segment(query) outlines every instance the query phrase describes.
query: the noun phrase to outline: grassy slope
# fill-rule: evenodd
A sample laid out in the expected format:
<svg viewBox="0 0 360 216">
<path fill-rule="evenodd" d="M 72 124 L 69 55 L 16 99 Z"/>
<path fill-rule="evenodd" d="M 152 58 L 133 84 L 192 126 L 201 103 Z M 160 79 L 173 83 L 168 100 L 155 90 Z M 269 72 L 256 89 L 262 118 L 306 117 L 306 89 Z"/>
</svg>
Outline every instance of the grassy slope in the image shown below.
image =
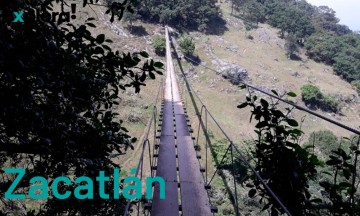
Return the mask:
<svg viewBox="0 0 360 216">
<path fill-rule="evenodd" d="M 224 16 L 228 23 L 228 31 L 222 36 L 210 35 L 204 35 L 197 32 L 190 33 L 196 40 L 196 53 L 207 66 L 217 69 L 217 65 L 212 64 L 213 56 L 209 54 L 209 47 L 211 47 L 215 56 L 223 61 L 240 65 L 247 69 L 253 85 L 264 87 L 270 89 L 293 91 L 300 95 L 300 89 L 302 85 L 309 83 L 317 84 L 325 94 L 340 94 L 350 98 L 357 93 L 349 84 L 333 74 L 331 67 L 308 60 L 302 52 L 301 56 L 304 62 L 287 60 L 283 49 L 284 41 L 277 37 L 277 30 L 266 25 L 259 24 L 259 28 L 246 33 L 242 21 L 229 15 L 229 7 L 225 3 L 220 5 Z M 193 71 L 189 72 L 190 65 L 182 60 L 183 66 L 186 72 L 192 75 L 191 82 L 204 102 L 220 124 L 236 143 L 253 137 L 253 124 L 249 124 L 249 110 L 239 110 L 235 106 L 245 100 L 246 90 L 240 90 L 213 72 L 198 66 Z M 134 24 L 138 26 L 144 26 L 148 36 L 139 36 L 131 35 L 125 28 L 128 24 L 123 21 L 111 24 L 107 21 L 111 18 L 104 14 L 105 9 L 100 7 L 82 8 L 78 3 L 77 12 L 78 19 L 72 22 L 76 25 L 89 17 L 95 17 L 97 28 L 91 30 L 95 34 L 104 34 L 115 42 L 110 46 L 124 52 L 132 52 L 138 50 L 148 50 L 152 56 L 156 57 L 147 41 L 155 34 L 159 33 L 159 26 L 140 22 Z M 132 135 L 141 139 L 145 132 L 146 123 L 150 117 L 160 79 L 148 82 L 139 95 L 134 95 L 132 91 L 121 94 L 122 104 L 117 108 L 121 119 L 126 120 L 125 125 Z M 360 115 L 360 104 L 352 103 L 345 106 L 343 110 L 343 116 L 330 116 L 332 118 L 354 127 L 358 126 Z M 345 131 L 307 115 L 304 125 L 305 132 L 320 130 L 325 128 L 332 130 L 338 135 L 347 135 Z M 136 166 L 141 148 L 140 142 L 138 142 L 134 151 L 129 150 L 126 155 L 114 159 L 127 171 Z M 221 139 L 220 131 L 215 129 L 213 122 L 209 121 L 209 125 L 214 135 L 214 139 Z M 189 113 L 191 117 L 193 128 L 197 131 L 197 122 L 193 111 L 189 107 Z M 224 208 L 230 208 L 228 201 L 220 204 L 220 214 L 224 213 Z M 229 51 L 225 47 L 235 44 L 238 48 L 237 53 Z M 27 202 L 28 208 L 36 208 L 37 202 Z M 126 34 L 117 35 L 114 29 L 121 30 Z M 250 34 L 255 38 L 252 40 L 246 39 L 246 34 Z M 295 99 L 298 104 L 303 105 L 300 96 Z M 290 74 L 297 71 L 301 77 L 294 77 Z M 297 112 L 296 115 L 299 119 L 306 114 Z M 215 185 L 222 185 L 220 179 L 216 178 Z M 329 113 L 318 112 L 328 117 Z M 130 119 L 138 119 L 134 122 L 126 121 Z M 212 173 L 214 167 L 210 167 L 209 172 Z M 221 197 L 225 197 L 221 191 Z"/>
<path fill-rule="evenodd" d="M 303 49 L 300 55 L 303 61 L 298 61 L 288 60 L 283 47 L 285 42 L 277 36 L 278 30 L 271 27 L 265 24 L 260 24 L 258 28 L 246 33 L 244 26 L 241 20 L 230 15 L 228 6 L 225 4 L 221 4 L 223 14 L 228 23 L 228 31 L 223 35 L 219 36 L 213 35 L 207 35 L 205 36 L 195 32 L 191 33 L 196 40 L 197 48 L 195 52 L 206 65 L 212 68 L 218 69 L 218 66 L 213 62 L 214 56 L 209 54 L 209 47 L 211 47 L 215 55 L 221 60 L 225 62 L 237 64 L 247 69 L 252 84 L 269 90 L 275 89 L 280 92 L 285 91 L 295 91 L 299 96 L 294 100 L 298 104 L 304 106 L 300 94 L 300 88 L 307 83 L 317 84 L 324 93 L 332 95 L 340 95 L 344 98 L 355 98 L 359 101 L 356 91 L 352 88 L 350 84 L 341 79 L 333 73 L 331 67 L 309 60 L 304 54 Z M 253 128 L 249 127 L 249 110 L 241 110 L 236 109 L 236 105 L 245 100 L 244 96 L 246 91 L 240 91 L 235 87 L 230 85 L 227 81 L 220 79 L 218 75 L 198 65 L 195 70 L 198 76 L 195 80 L 194 85 L 203 99 L 205 103 L 232 137 L 236 140 L 242 139 L 243 135 L 251 135 Z M 342 103 L 344 106 L 342 111 L 343 115 L 338 115 L 317 111 L 319 113 L 353 127 L 357 127 L 360 117 L 360 108 L 359 104 L 354 102 L 349 104 Z M 346 131 L 298 111 L 294 115 L 299 119 L 306 115 L 303 129 L 307 132 L 325 129 L 333 130 L 338 135 L 348 135 Z M 229 51 L 226 47 L 236 45 L 238 49 L 237 53 Z M 246 34 L 254 36 L 254 40 L 250 40 L 245 37 Z M 290 74 L 298 72 L 301 77 L 295 77 Z"/>
<path fill-rule="evenodd" d="M 247 69 L 252 84 L 267 89 L 275 89 L 279 91 L 294 91 L 299 95 L 294 101 L 303 106 L 300 94 L 300 89 L 304 84 L 311 83 L 318 85 L 324 93 L 333 95 L 340 94 L 346 98 L 351 98 L 357 93 L 349 84 L 333 74 L 331 67 L 310 60 L 301 52 L 302 61 L 287 60 L 283 46 L 285 42 L 277 36 L 277 29 L 261 23 L 258 28 L 246 33 L 242 20 L 230 15 L 230 9 L 226 3 L 219 4 L 223 15 L 227 22 L 228 31 L 221 35 L 204 35 L 198 32 L 190 32 L 196 42 L 196 51 L 203 63 L 212 68 L 218 69 L 217 65 L 212 63 L 215 57 L 225 62 L 237 64 Z M 190 79 L 198 93 L 209 109 L 225 130 L 236 142 L 253 137 L 253 125 L 249 127 L 249 110 L 240 110 L 235 107 L 245 99 L 246 91 L 238 88 L 214 73 L 200 66 L 195 67 L 194 71 L 188 71 L 190 65 L 182 60 L 184 71 L 194 76 Z M 84 9 L 79 7 L 78 21 L 95 16 L 97 28 L 92 30 L 96 34 L 104 33 L 115 42 L 111 46 L 121 51 L 128 52 L 146 50 L 156 58 L 148 41 L 153 35 L 161 33 L 159 26 L 137 21 L 134 26 L 144 26 L 148 36 L 131 35 L 126 28 L 128 23 L 124 21 L 115 21 L 113 25 L 108 22 L 110 17 L 104 14 L 104 8 L 93 7 L 93 10 L 88 7 Z M 134 136 L 141 137 L 144 133 L 145 125 L 151 114 L 151 107 L 156 95 L 159 80 L 148 82 L 148 86 L 144 87 L 139 97 L 130 92 L 121 95 L 123 102 L 118 109 L 121 118 L 126 120 L 134 116 L 140 121 L 124 123 Z M 319 113 L 354 127 L 358 126 L 360 107 L 357 103 L 344 104 L 343 116 L 335 115 L 318 111 Z M 340 136 L 348 133 L 323 121 L 300 112 L 296 112 L 295 116 L 300 120 L 301 117 L 306 116 L 303 126 L 304 130 L 308 132 L 324 129 L 330 129 Z M 121 157 L 118 162 L 130 168 L 135 166 L 136 160 L 128 160 L 135 156 L 138 151 L 129 151 L 127 155 Z M 239 48 L 236 53 L 225 48 L 235 44 Z M 218 131 L 214 129 L 215 140 L 221 138 Z M 119 29 L 126 34 L 117 35 L 114 29 Z M 301 77 L 295 77 L 290 74 L 298 72 Z M 253 41 L 246 38 L 249 34 L 253 36 Z M 193 125 L 196 129 L 197 124 L 194 118 Z M 191 116 L 195 117 L 194 113 L 189 110 Z M 209 54 L 209 48 L 211 48 L 213 55 Z M 149 106 L 148 110 L 143 108 Z"/>
</svg>

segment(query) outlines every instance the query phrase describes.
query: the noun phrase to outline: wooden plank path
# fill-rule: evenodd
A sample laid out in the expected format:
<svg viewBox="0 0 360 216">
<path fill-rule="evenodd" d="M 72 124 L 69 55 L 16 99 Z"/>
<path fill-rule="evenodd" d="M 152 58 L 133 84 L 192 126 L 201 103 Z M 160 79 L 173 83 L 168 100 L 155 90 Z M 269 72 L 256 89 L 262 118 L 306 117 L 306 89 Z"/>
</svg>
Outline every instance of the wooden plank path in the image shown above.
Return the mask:
<svg viewBox="0 0 360 216">
<path fill-rule="evenodd" d="M 183 216 L 203 216 L 212 215 L 211 208 L 204 181 L 200 171 L 200 166 L 197 159 L 192 138 L 189 131 L 186 116 L 180 96 L 177 82 L 175 78 L 174 68 L 171 55 L 168 29 L 165 27 L 166 39 L 166 50 L 167 68 L 164 92 L 162 118 L 161 132 L 156 175 L 164 178 L 166 183 L 166 197 L 162 201 L 159 197 L 159 190 L 158 185 L 155 185 L 151 214 L 156 216 L 160 215 L 169 216 L 175 216 L 180 215 L 180 210 Z"/>
</svg>

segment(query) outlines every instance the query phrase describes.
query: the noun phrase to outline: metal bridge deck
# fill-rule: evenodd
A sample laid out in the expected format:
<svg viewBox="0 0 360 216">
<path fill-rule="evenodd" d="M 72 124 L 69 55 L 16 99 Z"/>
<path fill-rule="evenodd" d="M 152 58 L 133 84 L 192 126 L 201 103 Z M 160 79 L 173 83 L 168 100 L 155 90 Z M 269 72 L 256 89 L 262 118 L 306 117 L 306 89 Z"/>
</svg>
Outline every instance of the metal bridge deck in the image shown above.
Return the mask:
<svg viewBox="0 0 360 216">
<path fill-rule="evenodd" d="M 211 215 L 211 209 L 208 196 L 205 187 L 203 178 L 200 171 L 200 166 L 196 156 L 193 142 L 190 135 L 185 112 L 181 100 L 176 79 L 175 80 L 174 67 L 172 62 L 169 38 L 167 27 L 166 29 L 166 47 L 167 69 L 164 92 L 164 103 L 162 114 L 162 121 L 161 132 L 156 175 L 164 178 L 166 183 L 166 197 L 162 201 L 159 197 L 159 190 L 158 185 L 155 185 L 151 214 L 154 215 L 175 216 L 180 214 L 180 210 L 184 216 L 203 216 Z"/>
</svg>

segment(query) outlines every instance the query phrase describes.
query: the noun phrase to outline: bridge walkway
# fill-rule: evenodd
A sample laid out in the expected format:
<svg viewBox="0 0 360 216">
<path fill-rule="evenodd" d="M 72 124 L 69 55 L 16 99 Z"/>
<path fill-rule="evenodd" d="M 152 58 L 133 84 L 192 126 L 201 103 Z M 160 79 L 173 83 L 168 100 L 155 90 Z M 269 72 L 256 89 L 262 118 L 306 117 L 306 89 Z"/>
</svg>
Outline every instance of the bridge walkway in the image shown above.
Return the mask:
<svg viewBox="0 0 360 216">
<path fill-rule="evenodd" d="M 154 194 L 151 210 L 151 214 L 157 216 L 175 216 L 179 215 L 190 216 L 203 216 L 212 215 L 208 196 L 203 178 L 201 174 L 201 169 L 197 157 L 192 137 L 190 133 L 187 115 L 182 103 L 177 82 L 175 78 L 174 66 L 172 60 L 168 28 L 165 28 L 166 38 L 166 76 L 163 101 L 162 106 L 162 119 L 160 141 L 158 155 L 158 160 L 156 168 L 156 175 L 164 178 L 166 185 L 165 199 L 160 199 L 159 189 L 159 185 L 155 185 Z"/>
</svg>

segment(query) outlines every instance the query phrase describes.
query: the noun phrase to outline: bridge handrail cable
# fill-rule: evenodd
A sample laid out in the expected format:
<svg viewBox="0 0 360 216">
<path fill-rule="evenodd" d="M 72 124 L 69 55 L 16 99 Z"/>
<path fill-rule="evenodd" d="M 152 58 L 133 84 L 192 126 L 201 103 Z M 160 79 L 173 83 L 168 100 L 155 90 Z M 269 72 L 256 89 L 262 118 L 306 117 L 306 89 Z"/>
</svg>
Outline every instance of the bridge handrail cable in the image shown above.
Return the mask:
<svg viewBox="0 0 360 216">
<path fill-rule="evenodd" d="M 153 110 L 151 117 L 148 122 L 147 127 L 147 131 L 145 137 L 143 138 L 142 145 L 142 151 L 137 167 L 136 171 L 134 175 L 135 177 L 139 177 L 139 172 L 140 174 L 140 178 L 142 181 L 144 156 L 146 147 L 148 147 L 149 153 L 150 170 L 153 165 L 154 161 L 152 160 L 152 156 L 154 152 L 152 153 L 151 152 L 151 144 L 149 138 L 150 131 L 152 127 L 153 124 L 154 126 L 154 143 L 155 145 L 156 129 L 156 125 L 158 112 L 157 105 L 159 101 L 159 97 L 161 92 L 163 93 L 162 88 L 163 90 L 163 78 L 160 83 L 154 105 Z M 129 200 L 126 205 L 124 214 L 125 216 L 129 215 L 129 212 L 132 200 Z M 151 170 L 151 177 L 153 177 L 153 174 Z M 138 216 L 139 214 L 139 205 L 138 207 Z M 156 149 L 154 148 L 153 148 L 153 152 Z"/>
<path fill-rule="evenodd" d="M 317 113 L 306 108 L 296 104 L 283 99 L 283 98 L 280 97 L 269 93 L 255 86 L 253 86 L 242 81 L 240 81 L 240 83 L 248 87 L 264 94 L 271 97 L 283 102 L 296 108 L 297 109 L 308 113 L 324 120 L 331 123 L 336 125 L 344 129 L 354 133 L 358 135 L 360 135 L 360 131 L 348 126 L 336 121 L 321 115 Z M 210 70 L 217 73 L 221 73 L 220 72 L 205 65 L 201 64 L 201 62 L 198 62 L 186 56 L 183 57 L 186 58 L 186 59 L 194 63 L 194 64 L 201 65 L 201 66 Z"/>
</svg>

